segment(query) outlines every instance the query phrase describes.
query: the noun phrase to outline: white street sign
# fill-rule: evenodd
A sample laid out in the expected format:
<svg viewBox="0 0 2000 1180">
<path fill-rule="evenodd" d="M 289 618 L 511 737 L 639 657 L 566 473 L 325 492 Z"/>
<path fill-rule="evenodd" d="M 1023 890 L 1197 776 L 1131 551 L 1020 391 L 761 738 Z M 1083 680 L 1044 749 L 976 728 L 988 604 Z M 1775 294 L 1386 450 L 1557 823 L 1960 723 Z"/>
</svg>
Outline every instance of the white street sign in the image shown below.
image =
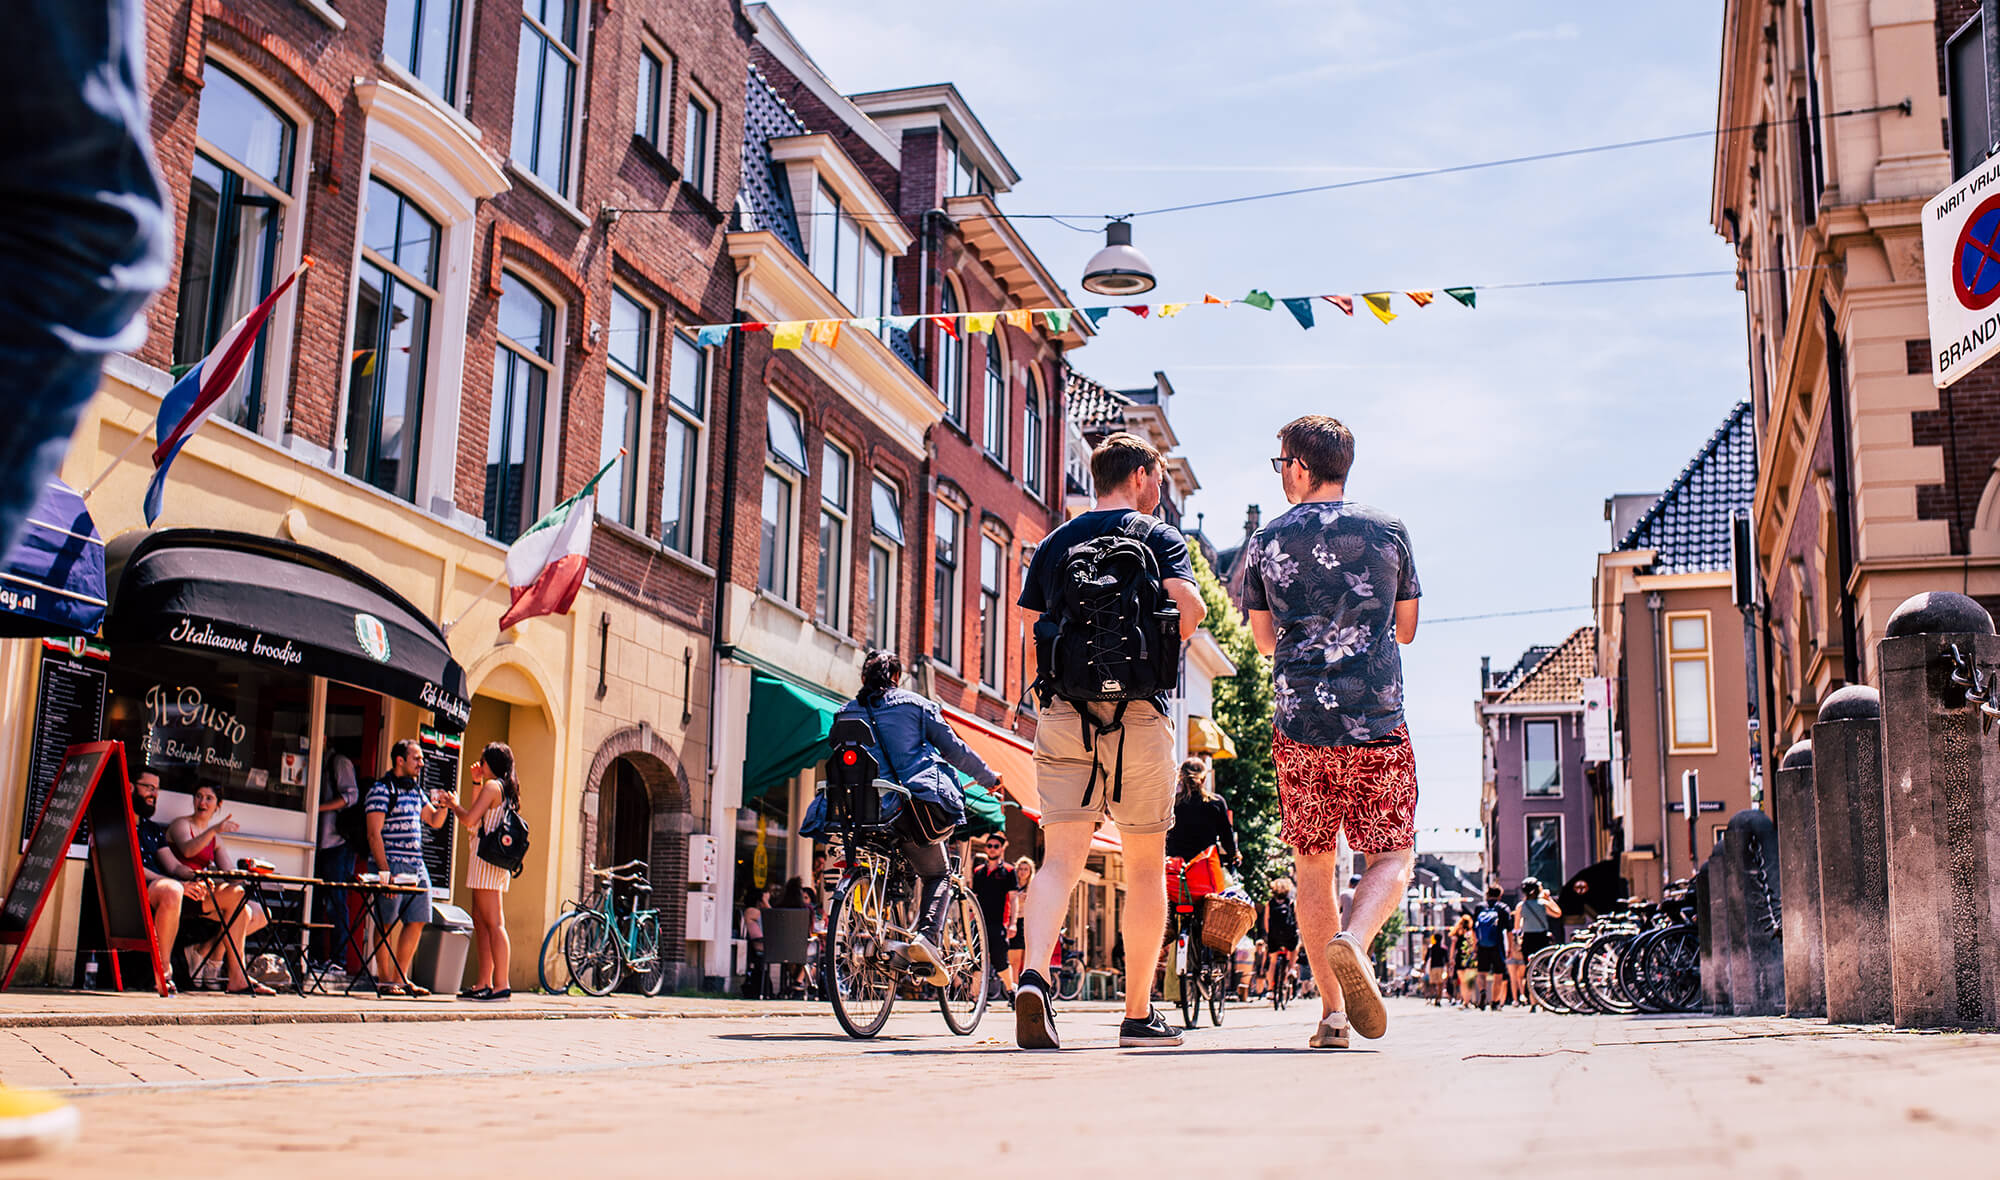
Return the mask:
<svg viewBox="0 0 2000 1180">
<path fill-rule="evenodd" d="M 2000 348 L 2000 157 L 1993 158 L 1946 188 L 1927 204 L 1923 218 L 1923 247 L 1934 385 L 1943 389 L 1973 370 Z"/>
<path fill-rule="evenodd" d="M 1580 685 L 1585 710 L 1583 731 L 1584 741 L 1583 761 L 1592 763 L 1607 762 L 1612 759 L 1612 750 L 1609 702 L 1609 683 L 1607 677 L 1582 678 Z"/>
</svg>

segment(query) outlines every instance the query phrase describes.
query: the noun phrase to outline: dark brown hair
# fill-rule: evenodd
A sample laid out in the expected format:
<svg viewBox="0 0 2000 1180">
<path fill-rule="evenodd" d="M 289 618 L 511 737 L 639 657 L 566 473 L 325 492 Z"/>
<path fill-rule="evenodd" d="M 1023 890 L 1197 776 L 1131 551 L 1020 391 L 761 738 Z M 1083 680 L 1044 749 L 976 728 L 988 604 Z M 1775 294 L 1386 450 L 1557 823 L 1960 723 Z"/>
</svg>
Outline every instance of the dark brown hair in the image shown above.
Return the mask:
<svg viewBox="0 0 2000 1180">
<path fill-rule="evenodd" d="M 520 800 L 520 790 L 515 771 L 515 759 L 510 747 L 505 743 L 493 742 L 484 747 L 480 761 L 502 785 L 503 797 L 507 805 L 518 808 Z"/>
<path fill-rule="evenodd" d="M 1209 766 L 1199 757 L 1190 757 L 1180 764 L 1176 796 L 1177 802 L 1200 798 L 1214 798 L 1209 786 Z"/>
<path fill-rule="evenodd" d="M 904 671 L 900 657 L 893 651 L 885 649 L 876 649 L 868 652 L 864 660 L 862 671 L 862 689 L 859 695 L 865 704 L 879 704 L 886 692 L 898 686 Z"/>
<path fill-rule="evenodd" d="M 1352 432 L 1337 419 L 1324 415 L 1305 415 L 1287 424 L 1278 432 L 1278 438 L 1285 453 L 1300 460 L 1305 470 L 1316 483 L 1345 483 L 1352 465 L 1355 446 Z"/>
<path fill-rule="evenodd" d="M 1159 451 L 1143 438 L 1128 432 L 1117 432 L 1104 439 L 1092 453 L 1090 462 L 1094 491 L 1101 496 L 1121 486 L 1142 470 L 1158 471 L 1162 462 Z"/>
</svg>

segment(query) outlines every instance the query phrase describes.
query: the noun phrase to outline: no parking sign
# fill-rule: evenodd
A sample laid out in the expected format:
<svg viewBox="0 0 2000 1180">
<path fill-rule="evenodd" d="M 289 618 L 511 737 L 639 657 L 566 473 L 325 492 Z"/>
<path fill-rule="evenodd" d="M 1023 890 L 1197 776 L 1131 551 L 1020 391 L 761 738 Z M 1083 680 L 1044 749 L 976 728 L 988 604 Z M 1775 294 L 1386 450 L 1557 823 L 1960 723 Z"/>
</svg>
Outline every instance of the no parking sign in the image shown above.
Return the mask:
<svg viewBox="0 0 2000 1180">
<path fill-rule="evenodd" d="M 1995 157 L 1946 188 L 1927 204 L 1922 221 L 1933 383 L 1942 389 L 1969 373 L 2000 348 L 2000 157 Z"/>
</svg>

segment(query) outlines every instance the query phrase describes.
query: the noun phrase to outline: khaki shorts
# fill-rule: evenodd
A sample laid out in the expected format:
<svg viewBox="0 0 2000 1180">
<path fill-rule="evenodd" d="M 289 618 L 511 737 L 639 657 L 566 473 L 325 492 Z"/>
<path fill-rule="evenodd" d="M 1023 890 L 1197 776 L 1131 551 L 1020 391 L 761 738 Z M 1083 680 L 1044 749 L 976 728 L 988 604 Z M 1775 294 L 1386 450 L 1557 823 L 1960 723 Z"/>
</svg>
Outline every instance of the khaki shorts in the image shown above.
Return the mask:
<svg viewBox="0 0 2000 1180">
<path fill-rule="evenodd" d="M 1122 730 L 1095 736 L 1097 776 L 1092 788 L 1093 752 L 1084 745 L 1083 724 L 1075 706 L 1057 698 L 1038 718 L 1035 759 L 1043 826 L 1067 822 L 1096 822 L 1107 817 L 1122 831 L 1137 834 L 1166 832 L 1172 825 L 1177 772 L 1176 739 L 1171 722 L 1148 702 L 1134 701 L 1126 706 Z M 1117 706 L 1102 703 L 1089 706 L 1099 719 L 1107 722 Z M 1120 738 L 1123 742 L 1122 788 L 1118 778 Z"/>
</svg>

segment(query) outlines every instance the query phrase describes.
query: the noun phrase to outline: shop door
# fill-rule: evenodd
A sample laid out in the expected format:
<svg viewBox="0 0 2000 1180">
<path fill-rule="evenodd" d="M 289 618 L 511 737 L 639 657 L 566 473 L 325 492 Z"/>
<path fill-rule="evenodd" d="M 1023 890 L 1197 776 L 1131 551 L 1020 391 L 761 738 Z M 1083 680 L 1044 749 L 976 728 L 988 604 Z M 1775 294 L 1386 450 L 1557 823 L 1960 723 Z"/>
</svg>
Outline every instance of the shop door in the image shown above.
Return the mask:
<svg viewBox="0 0 2000 1180">
<path fill-rule="evenodd" d="M 341 684 L 328 682 L 325 733 L 328 751 L 337 750 L 354 761 L 358 779 L 365 785 L 387 770 L 386 752 L 381 743 L 383 704 L 380 695 Z"/>
<path fill-rule="evenodd" d="M 649 793 L 637 768 L 621 757 L 613 763 L 611 790 L 610 857 L 608 864 L 624 864 L 636 860 L 651 865 L 651 805 Z"/>
</svg>

